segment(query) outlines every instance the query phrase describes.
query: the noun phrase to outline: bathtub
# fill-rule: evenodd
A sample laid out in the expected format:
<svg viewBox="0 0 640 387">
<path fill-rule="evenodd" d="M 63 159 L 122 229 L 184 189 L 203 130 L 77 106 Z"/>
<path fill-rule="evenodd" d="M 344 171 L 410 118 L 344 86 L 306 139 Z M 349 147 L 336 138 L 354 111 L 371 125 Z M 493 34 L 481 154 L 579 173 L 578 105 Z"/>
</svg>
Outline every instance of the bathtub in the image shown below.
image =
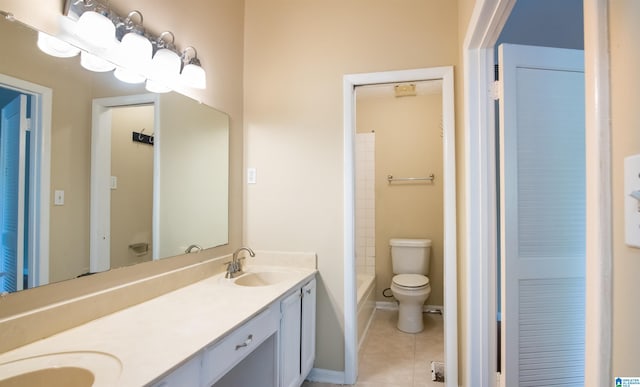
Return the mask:
<svg viewBox="0 0 640 387">
<path fill-rule="evenodd" d="M 375 276 L 367 274 L 357 274 L 356 280 L 357 282 L 357 309 L 358 331 L 358 347 L 360 348 L 366 335 L 375 310 Z"/>
</svg>

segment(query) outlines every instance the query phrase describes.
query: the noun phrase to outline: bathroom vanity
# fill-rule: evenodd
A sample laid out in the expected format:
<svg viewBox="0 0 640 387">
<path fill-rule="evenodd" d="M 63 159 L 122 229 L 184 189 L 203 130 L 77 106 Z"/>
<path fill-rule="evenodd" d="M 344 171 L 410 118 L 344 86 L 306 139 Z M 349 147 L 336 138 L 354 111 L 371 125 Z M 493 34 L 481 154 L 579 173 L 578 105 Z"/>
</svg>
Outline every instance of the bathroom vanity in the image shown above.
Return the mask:
<svg viewBox="0 0 640 387">
<path fill-rule="evenodd" d="M 304 278 L 302 287 L 296 286 L 282 297 L 257 315 L 219 340 L 206 347 L 186 362 L 162 377 L 159 381 L 150 384 L 155 387 L 176 386 L 208 386 L 223 387 L 242 386 L 285 387 L 300 386 L 311 369 L 315 355 L 315 280 L 314 276 Z"/>
<path fill-rule="evenodd" d="M 306 267 L 294 266 L 248 265 L 244 274 L 234 279 L 228 279 L 221 273 L 172 292 L 0 355 L 0 387 L 7 377 L 53 367 L 80 367 L 94 374 L 93 386 L 252 386 L 299 386 L 312 368 L 315 351 L 315 330 L 316 272 L 315 263 Z"/>
</svg>

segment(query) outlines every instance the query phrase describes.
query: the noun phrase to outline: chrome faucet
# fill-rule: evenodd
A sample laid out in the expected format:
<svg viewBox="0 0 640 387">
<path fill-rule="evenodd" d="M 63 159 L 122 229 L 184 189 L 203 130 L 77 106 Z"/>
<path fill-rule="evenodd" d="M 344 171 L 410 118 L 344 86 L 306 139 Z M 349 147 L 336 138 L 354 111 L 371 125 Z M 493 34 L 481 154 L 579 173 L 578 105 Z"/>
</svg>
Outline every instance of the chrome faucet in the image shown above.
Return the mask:
<svg viewBox="0 0 640 387">
<path fill-rule="evenodd" d="M 198 252 L 202 251 L 202 247 L 196 244 L 192 244 L 185 250 L 185 254 L 186 252 L 187 254 L 193 252 L 194 248 L 196 251 L 196 253 L 200 253 Z"/>
<path fill-rule="evenodd" d="M 243 250 L 248 252 L 251 257 L 255 257 L 255 253 L 251 248 L 245 247 L 240 247 L 233 253 L 232 257 L 232 261 L 228 262 L 227 270 L 224 278 L 235 278 L 243 273 L 241 261 L 244 257 L 238 259 L 238 254 Z"/>
</svg>

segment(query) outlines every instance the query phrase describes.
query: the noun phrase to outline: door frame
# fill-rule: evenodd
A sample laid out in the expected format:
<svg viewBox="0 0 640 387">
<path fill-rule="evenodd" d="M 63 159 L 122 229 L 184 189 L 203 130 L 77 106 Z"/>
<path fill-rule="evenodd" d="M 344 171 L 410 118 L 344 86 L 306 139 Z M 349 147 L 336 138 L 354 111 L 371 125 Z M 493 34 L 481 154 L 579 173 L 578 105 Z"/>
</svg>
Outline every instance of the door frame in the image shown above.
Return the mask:
<svg viewBox="0 0 640 387">
<path fill-rule="evenodd" d="M 30 207 L 28 222 L 28 238 L 29 248 L 28 252 L 29 270 L 28 288 L 49 284 L 50 269 L 50 186 L 51 152 L 52 89 L 40 85 L 2 74 L 0 74 L 0 85 L 31 96 L 32 109 L 33 115 L 31 119 L 31 138 L 30 151 L 33 159 L 29 176 L 31 189 L 26 204 Z"/>
<path fill-rule="evenodd" d="M 463 328 L 466 339 L 465 384 L 481 386 L 495 386 L 497 349 L 496 326 L 496 240 L 497 235 L 495 169 L 495 119 L 494 104 L 489 92 L 493 82 L 494 64 L 494 46 L 516 0 L 478 0 L 475 5 L 463 46 L 464 79 L 465 153 L 465 204 L 467 241 L 465 255 L 467 277 L 466 298 L 466 322 Z M 611 380 L 612 264 L 611 178 L 610 80 L 609 75 L 608 7 L 606 0 L 584 0 L 585 48 L 586 171 L 587 169 L 586 298 L 585 382 L 587 386 L 608 385 Z"/>
<path fill-rule="evenodd" d="M 443 315 L 444 321 L 446 376 L 446 387 L 458 386 L 458 327 L 457 314 L 458 310 L 457 295 L 456 175 L 453 66 L 444 66 L 419 69 L 345 75 L 343 79 L 344 143 L 344 287 L 345 372 L 344 383 L 355 384 L 358 372 L 358 353 L 357 308 L 355 251 L 355 87 L 365 85 L 433 80 L 438 79 L 442 80 L 443 125 L 443 159 L 444 203 L 444 308 Z"/>
<path fill-rule="evenodd" d="M 111 164 L 111 109 L 119 107 L 142 105 L 155 105 L 154 127 L 153 131 L 156 142 L 159 138 L 159 95 L 150 93 L 117 97 L 98 98 L 93 100 L 92 110 L 91 163 L 90 194 L 90 272 L 93 273 L 110 270 L 110 216 L 111 202 L 110 198 Z M 159 245 L 156 237 L 159 231 L 158 201 L 159 177 L 157 168 L 154 168 L 152 239 L 153 260 L 158 259 L 157 254 Z M 156 146 L 154 152 L 154 165 L 158 165 L 159 153 Z"/>
</svg>

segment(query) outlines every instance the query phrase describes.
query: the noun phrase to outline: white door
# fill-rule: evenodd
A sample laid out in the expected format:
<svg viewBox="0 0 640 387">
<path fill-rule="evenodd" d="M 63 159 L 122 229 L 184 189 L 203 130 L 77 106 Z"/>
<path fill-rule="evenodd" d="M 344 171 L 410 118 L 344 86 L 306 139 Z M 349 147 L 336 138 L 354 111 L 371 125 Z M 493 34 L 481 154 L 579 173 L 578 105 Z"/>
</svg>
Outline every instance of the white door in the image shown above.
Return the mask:
<svg viewBox="0 0 640 387">
<path fill-rule="evenodd" d="M 584 60 L 583 51 L 523 46 L 503 45 L 499 47 L 500 77 L 500 161 L 502 301 L 502 384 L 508 386 L 584 386 L 585 252 L 585 161 Z"/>
<path fill-rule="evenodd" d="M 0 292 L 23 290 L 24 245 L 25 171 L 26 132 L 28 127 L 27 114 L 27 96 L 20 95 L 7 104 L 1 111 L 0 128 L 0 189 L 1 193 L 0 208 L 1 249 L 0 284 Z"/>
</svg>

